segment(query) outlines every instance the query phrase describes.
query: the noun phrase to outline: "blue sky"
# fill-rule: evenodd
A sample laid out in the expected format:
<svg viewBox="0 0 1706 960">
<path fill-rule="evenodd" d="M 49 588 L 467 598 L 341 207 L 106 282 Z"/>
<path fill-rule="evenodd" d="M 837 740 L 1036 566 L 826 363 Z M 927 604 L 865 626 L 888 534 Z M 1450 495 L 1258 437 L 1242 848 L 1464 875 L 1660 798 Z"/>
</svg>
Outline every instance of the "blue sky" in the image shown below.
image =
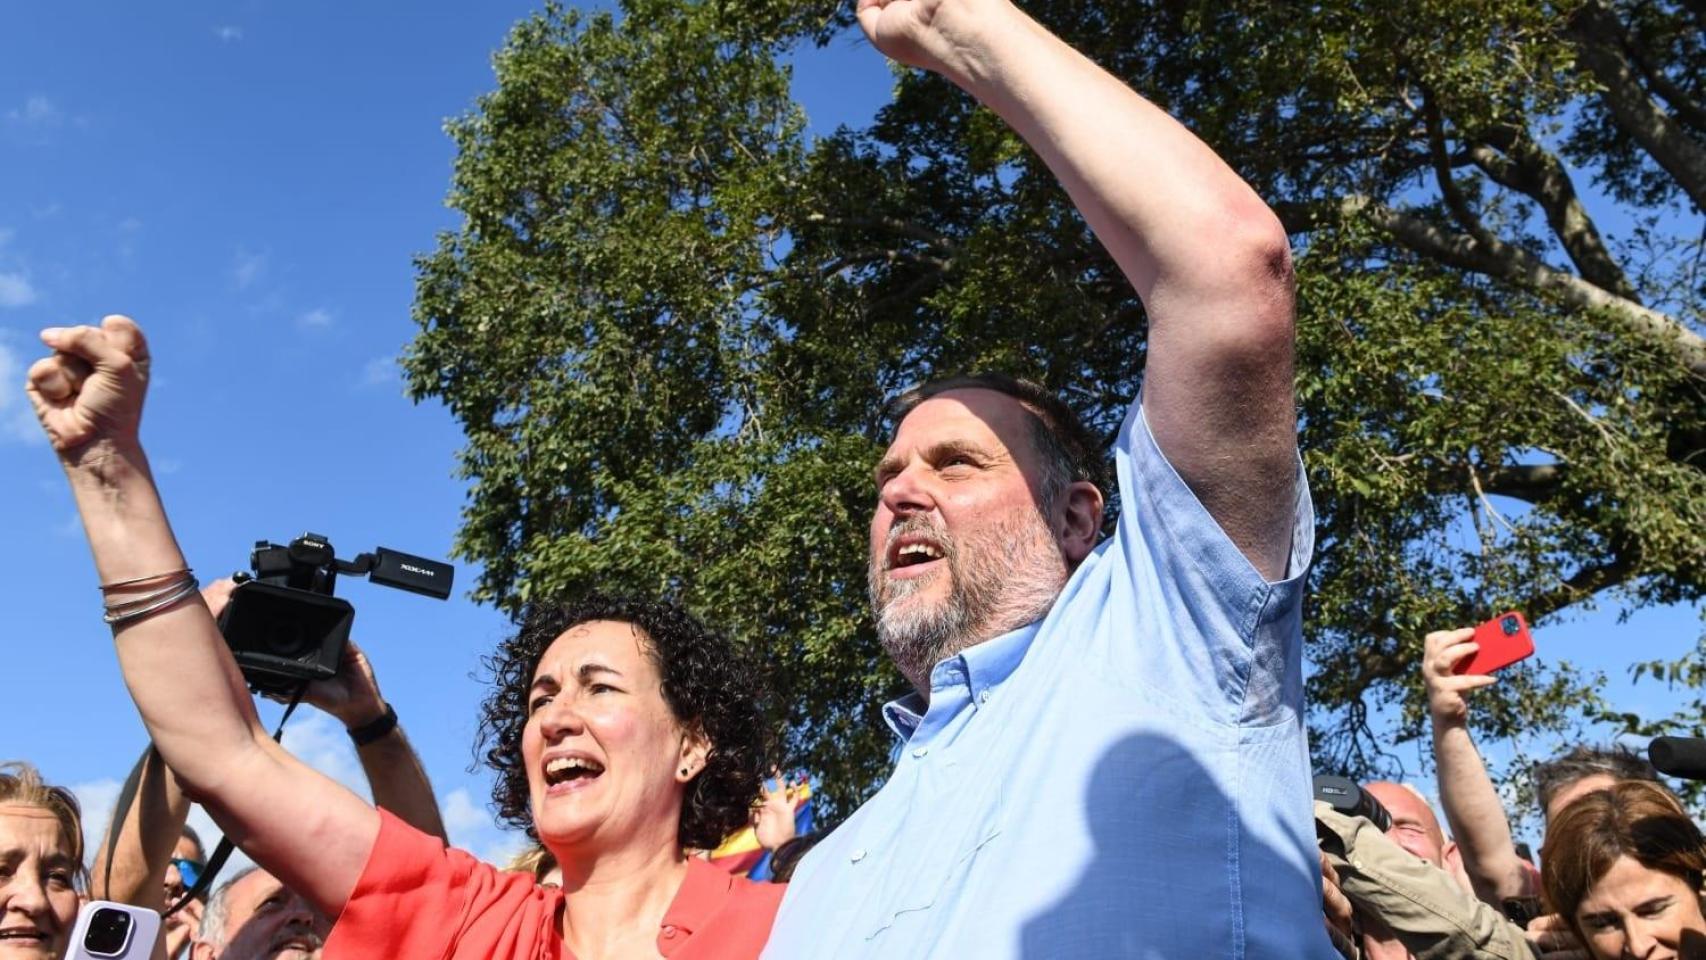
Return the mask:
<svg viewBox="0 0 1706 960">
<path fill-rule="evenodd" d="M 243 567 L 255 539 L 283 541 L 308 529 L 330 536 L 344 557 L 381 545 L 446 558 L 465 493 L 452 471 L 461 436 L 444 409 L 405 400 L 393 360 L 412 335 L 413 257 L 456 222 L 443 206 L 453 150 L 441 127 L 493 84 L 488 58 L 530 2 L 420 3 L 407 6 L 246 1 L 157 5 L 34 3 L 10 9 L 0 47 L 0 421 L 0 515 L 11 546 L 0 554 L 8 626 L 1 633 L 0 756 L 32 759 L 55 781 L 76 785 L 94 814 L 104 810 L 145 739 L 111 657 L 90 563 L 59 470 L 30 417 L 19 387 L 40 327 L 93 321 L 109 311 L 134 315 L 150 334 L 157 366 L 143 432 L 182 545 L 204 579 Z M 443 603 L 346 580 L 339 592 L 358 607 L 356 631 L 433 778 L 456 842 L 494 857 L 510 845 L 484 811 L 488 780 L 470 767 L 479 657 L 506 631 L 503 618 L 458 596 Z M 1650 686 L 1629 691 L 1619 678 L 1632 648 L 1643 656 L 1680 655 L 1701 630 L 1693 610 L 1657 610 L 1618 627 L 1612 610 L 1539 633 L 1544 652 L 1605 668 L 1628 709 L 1657 712 L 1672 700 Z M 866 45 L 844 38 L 797 61 L 796 88 L 817 132 L 867 119 L 891 89 L 887 66 Z M 302 756 L 345 782 L 360 783 L 353 755 L 334 723 L 305 710 L 285 741 Z"/>
</svg>

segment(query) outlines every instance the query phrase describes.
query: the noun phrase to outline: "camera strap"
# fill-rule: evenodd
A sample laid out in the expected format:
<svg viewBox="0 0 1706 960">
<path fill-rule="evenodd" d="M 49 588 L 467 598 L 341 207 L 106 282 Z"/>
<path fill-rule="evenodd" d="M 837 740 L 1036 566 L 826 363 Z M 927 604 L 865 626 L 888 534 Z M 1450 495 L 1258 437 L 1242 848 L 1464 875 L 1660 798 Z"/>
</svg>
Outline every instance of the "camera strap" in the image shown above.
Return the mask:
<svg viewBox="0 0 1706 960">
<path fill-rule="evenodd" d="M 103 881 L 106 895 L 110 894 L 113 854 L 116 849 L 123 825 L 140 787 L 141 776 L 149 758 L 158 753 L 151 742 L 127 778 L 117 799 L 108 833 L 109 837 Z M 204 897 L 210 890 L 218 874 L 234 850 L 233 844 L 223 836 L 206 863 L 193 887 L 161 913 L 162 918 L 169 917 L 183 908 L 192 900 Z M 286 724 L 304 696 L 307 684 L 302 682 L 297 688 L 280 719 L 272 737 L 275 742 L 280 742 Z"/>
</svg>

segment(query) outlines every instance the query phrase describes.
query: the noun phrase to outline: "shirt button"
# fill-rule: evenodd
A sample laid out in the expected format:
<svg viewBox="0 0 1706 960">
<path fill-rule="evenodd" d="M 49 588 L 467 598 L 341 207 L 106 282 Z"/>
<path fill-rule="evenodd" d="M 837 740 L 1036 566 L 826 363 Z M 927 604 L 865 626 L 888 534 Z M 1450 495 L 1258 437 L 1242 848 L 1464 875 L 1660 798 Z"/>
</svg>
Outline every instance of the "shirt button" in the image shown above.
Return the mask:
<svg viewBox="0 0 1706 960">
<path fill-rule="evenodd" d="M 986 703 L 990 698 L 990 691 L 986 689 L 979 692 L 978 699 L 980 703 Z"/>
<path fill-rule="evenodd" d="M 926 756 L 929 751 L 928 747 L 922 747 L 915 748 L 911 753 L 914 758 L 922 758 Z"/>
<path fill-rule="evenodd" d="M 866 857 L 867 853 L 864 849 L 856 849 L 851 855 L 850 862 L 857 863 L 861 861 Z"/>
<path fill-rule="evenodd" d="M 677 928 L 673 925 L 664 925 L 662 928 L 662 933 L 665 938 L 674 938 L 677 933 Z"/>
</svg>

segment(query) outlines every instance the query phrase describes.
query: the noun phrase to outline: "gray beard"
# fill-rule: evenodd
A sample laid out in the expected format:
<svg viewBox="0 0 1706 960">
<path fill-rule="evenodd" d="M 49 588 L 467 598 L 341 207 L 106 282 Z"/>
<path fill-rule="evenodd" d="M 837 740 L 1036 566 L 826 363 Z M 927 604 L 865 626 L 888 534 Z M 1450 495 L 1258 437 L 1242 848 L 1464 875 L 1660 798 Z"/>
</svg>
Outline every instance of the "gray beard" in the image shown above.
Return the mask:
<svg viewBox="0 0 1706 960">
<path fill-rule="evenodd" d="M 921 693 L 929 690 L 929 674 L 934 665 L 974 645 L 1040 619 L 1049 611 L 1066 580 L 1067 567 L 1058 545 L 1037 511 L 1027 511 L 1010 516 L 973 540 L 957 541 L 922 518 L 904 521 L 891 528 L 888 539 L 910 532 L 930 532 L 944 549 L 945 569 L 926 579 L 891 581 L 886 578 L 887 548 L 872 560 L 868 572 L 868 587 L 879 640 L 900 671 Z M 903 602 L 944 574 L 951 579 L 947 599 L 933 605 Z"/>
</svg>

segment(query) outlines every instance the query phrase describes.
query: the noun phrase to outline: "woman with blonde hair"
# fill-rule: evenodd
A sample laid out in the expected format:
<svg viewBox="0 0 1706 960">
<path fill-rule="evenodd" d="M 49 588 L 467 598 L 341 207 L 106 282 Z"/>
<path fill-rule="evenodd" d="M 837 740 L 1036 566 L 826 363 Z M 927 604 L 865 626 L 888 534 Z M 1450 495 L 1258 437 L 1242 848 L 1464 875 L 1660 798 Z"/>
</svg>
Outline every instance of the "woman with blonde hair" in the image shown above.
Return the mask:
<svg viewBox="0 0 1706 960">
<path fill-rule="evenodd" d="M 1542 853 L 1542 883 L 1549 908 L 1563 919 L 1596 959 L 1607 960 L 1630 957 L 1652 960 L 1706 957 L 1706 926 L 1700 894 L 1706 863 L 1706 839 L 1672 794 L 1659 785 L 1644 781 L 1625 781 L 1575 799 L 1551 821 Z"/>
<path fill-rule="evenodd" d="M 26 762 L 0 763 L 0 956 L 10 960 L 57 960 L 64 954 L 80 903 L 79 892 L 83 879 L 83 834 L 79 804 L 68 789 L 46 784 L 36 769 Z"/>
</svg>

